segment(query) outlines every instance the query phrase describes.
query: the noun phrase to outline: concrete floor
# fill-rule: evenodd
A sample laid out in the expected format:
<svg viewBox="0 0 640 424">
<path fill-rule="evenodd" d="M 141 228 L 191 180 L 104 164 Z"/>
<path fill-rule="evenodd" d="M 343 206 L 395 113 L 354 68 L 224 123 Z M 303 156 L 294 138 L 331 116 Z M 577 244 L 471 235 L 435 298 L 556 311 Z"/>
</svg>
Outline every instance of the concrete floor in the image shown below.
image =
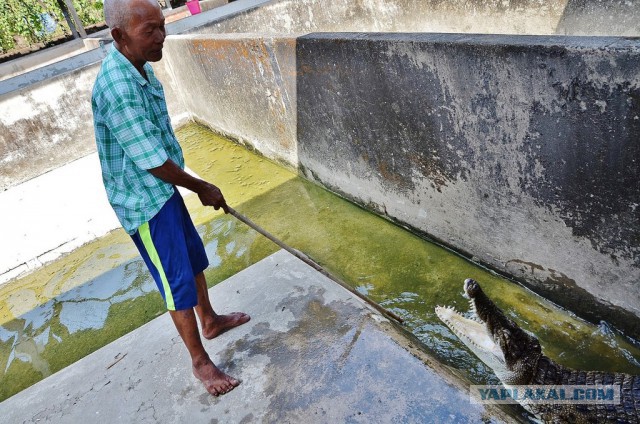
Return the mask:
<svg viewBox="0 0 640 424">
<path fill-rule="evenodd" d="M 73 423 L 111 422 L 128 423 L 223 422 L 242 423 L 263 422 L 346 423 L 507 422 L 515 420 L 501 411 L 470 403 L 466 383 L 428 357 L 410 337 L 349 292 L 284 251 L 280 251 L 209 290 L 217 312 L 246 311 L 253 317 L 250 322 L 205 344 L 213 360 L 222 369 L 243 382 L 233 391 L 219 398 L 210 396 L 191 373 L 187 353 L 167 313 L 0 404 L 0 415 L 5 423 L 40 422 Z"/>
<path fill-rule="evenodd" d="M 0 224 L 0 231 L 5 242 L 0 245 L 0 284 L 38 267 L 118 227 L 119 223 L 107 201 L 101 178 L 97 152 L 4 191 L 0 192 L 0 215 L 5 217 Z"/>
</svg>

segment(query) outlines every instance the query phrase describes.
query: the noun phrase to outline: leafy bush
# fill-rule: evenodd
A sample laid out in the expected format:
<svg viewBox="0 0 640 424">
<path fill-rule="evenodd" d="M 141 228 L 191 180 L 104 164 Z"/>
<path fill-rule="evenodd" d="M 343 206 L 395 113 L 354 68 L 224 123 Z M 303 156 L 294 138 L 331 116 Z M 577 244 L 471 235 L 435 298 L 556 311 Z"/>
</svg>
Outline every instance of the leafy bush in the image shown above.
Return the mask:
<svg viewBox="0 0 640 424">
<path fill-rule="evenodd" d="M 74 0 L 73 4 L 84 27 L 94 24 L 99 23 L 104 21 L 103 10 L 103 4 L 102 0 Z"/>
<path fill-rule="evenodd" d="M 0 54 L 5 53 L 25 43 L 29 45 L 36 43 L 49 41 L 54 38 L 71 34 L 69 27 L 56 0 L 0 0 Z M 74 0 L 73 3 L 83 26 L 87 26 L 104 21 L 101 0 Z"/>
</svg>

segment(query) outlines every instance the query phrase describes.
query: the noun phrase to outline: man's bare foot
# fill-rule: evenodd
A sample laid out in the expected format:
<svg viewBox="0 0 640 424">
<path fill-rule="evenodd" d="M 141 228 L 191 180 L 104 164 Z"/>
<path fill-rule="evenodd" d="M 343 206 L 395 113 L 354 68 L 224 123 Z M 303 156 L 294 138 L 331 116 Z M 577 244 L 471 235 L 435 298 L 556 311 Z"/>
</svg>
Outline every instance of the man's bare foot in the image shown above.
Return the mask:
<svg viewBox="0 0 640 424">
<path fill-rule="evenodd" d="M 240 312 L 234 312 L 227 315 L 215 315 L 209 320 L 203 324 L 202 334 L 205 338 L 210 340 L 227 331 L 248 322 L 250 319 L 250 315 Z"/>
<path fill-rule="evenodd" d="M 222 395 L 228 393 L 240 384 L 240 381 L 226 374 L 217 368 L 209 358 L 208 360 L 201 364 L 193 364 L 192 368 L 194 376 L 200 380 L 204 385 L 206 389 L 211 395 L 216 396 Z"/>
</svg>

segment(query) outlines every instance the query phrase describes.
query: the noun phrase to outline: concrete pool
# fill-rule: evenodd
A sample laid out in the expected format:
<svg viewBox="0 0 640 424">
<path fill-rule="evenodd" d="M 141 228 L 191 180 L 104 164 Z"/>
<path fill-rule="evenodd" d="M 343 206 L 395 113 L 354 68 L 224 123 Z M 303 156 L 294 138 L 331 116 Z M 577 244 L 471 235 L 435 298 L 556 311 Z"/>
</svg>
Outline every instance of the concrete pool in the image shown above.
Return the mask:
<svg viewBox="0 0 640 424">
<path fill-rule="evenodd" d="M 636 141 L 640 133 L 638 20 L 640 5 L 630 1 L 443 1 L 415 2 L 403 0 L 337 1 L 327 5 L 317 1 L 240 0 L 169 25 L 163 62 L 156 64 L 175 123 L 191 117 L 367 208 L 427 235 L 524 285 L 592 322 L 607 321 L 631 337 L 638 338 L 640 308 L 638 223 L 640 152 Z M 0 161 L 0 187 L 4 189 L 94 151 L 90 122 L 89 93 L 99 62 L 73 62 L 73 58 L 62 61 L 49 79 L 35 81 L 30 73 L 0 97 Z"/>
<path fill-rule="evenodd" d="M 164 60 L 154 65 L 164 84 L 175 123 L 194 120 L 285 167 L 251 156 L 199 127 L 185 126 L 180 131 L 191 168 L 201 175 L 225 180 L 239 210 L 358 289 L 408 320 L 407 327 L 445 363 L 463 370 L 468 379 L 482 383 L 492 376 L 434 317 L 434 304 L 459 305 L 460 282 L 469 276 L 478 279 L 497 302 L 539 336 L 548 355 L 568 366 L 638 372 L 640 297 L 640 224 L 637 211 L 640 200 L 640 82 L 637 71 L 640 66 L 640 3 L 631 1 L 441 1 L 415 2 L 399 0 L 337 1 L 240 0 L 171 25 Z M 20 280 L 1 287 L 0 363 L 4 397 L 61 368 L 161 313 L 157 298 L 126 238 L 115 231 Z M 32 74 L 0 95 L 0 189 L 4 190 L 94 151 L 88 97 L 100 61 L 87 64 L 66 59 L 49 79 L 29 83 Z M 210 268 L 210 282 L 220 281 L 274 251 L 275 247 L 234 221 L 190 203 L 213 260 L 230 265 Z M 515 279 L 550 302 L 495 274 Z M 0 274 L 21 271 L 11 262 Z M 38 265 L 38 256 L 25 261 Z"/>
</svg>

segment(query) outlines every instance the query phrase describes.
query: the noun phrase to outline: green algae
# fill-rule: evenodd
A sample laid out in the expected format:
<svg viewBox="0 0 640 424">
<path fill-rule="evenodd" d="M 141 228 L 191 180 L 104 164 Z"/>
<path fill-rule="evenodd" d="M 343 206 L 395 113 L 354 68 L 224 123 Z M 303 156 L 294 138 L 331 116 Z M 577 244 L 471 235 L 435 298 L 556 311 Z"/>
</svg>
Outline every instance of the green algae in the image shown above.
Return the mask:
<svg viewBox="0 0 640 424">
<path fill-rule="evenodd" d="M 493 380 L 492 373 L 434 316 L 435 305 L 451 305 L 462 311 L 467 310 L 467 301 L 462 298 L 462 283 L 465 278 L 475 278 L 500 307 L 523 327 L 538 336 L 547 355 L 569 367 L 639 373 L 640 350 L 605 325 L 595 326 L 579 319 L 525 289 L 348 202 L 237 145 L 215 135 L 202 126 L 187 125 L 176 132 L 183 146 L 187 165 L 192 171 L 221 188 L 228 204 L 285 242 L 308 255 L 336 276 L 384 306 L 405 318 L 407 327 L 442 361 L 461 370 L 478 385 Z M 165 311 L 161 298 L 128 236 L 121 230 L 116 230 L 25 277 L 0 287 L 0 401 L 147 322 Z M 211 264 L 205 273 L 210 287 L 276 251 L 278 247 L 229 215 L 200 205 L 196 195 L 188 195 L 184 198 L 204 242 Z"/>
</svg>

